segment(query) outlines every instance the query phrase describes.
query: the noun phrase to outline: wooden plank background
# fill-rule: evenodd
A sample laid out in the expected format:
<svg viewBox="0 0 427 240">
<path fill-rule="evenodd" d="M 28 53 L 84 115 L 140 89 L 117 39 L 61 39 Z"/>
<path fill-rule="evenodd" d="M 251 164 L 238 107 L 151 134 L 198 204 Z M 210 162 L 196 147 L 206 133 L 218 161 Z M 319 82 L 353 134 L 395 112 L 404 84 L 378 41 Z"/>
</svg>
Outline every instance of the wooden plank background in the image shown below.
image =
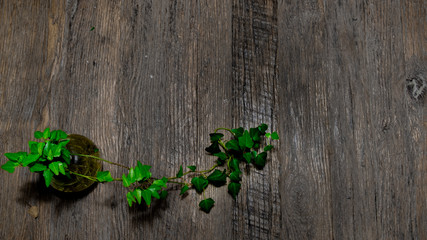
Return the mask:
<svg viewBox="0 0 427 240">
<path fill-rule="evenodd" d="M 88 1 L 0 0 L 0 153 L 25 150 L 35 130 L 41 130 L 48 126 L 88 136 L 99 146 L 105 158 L 130 165 L 139 160 L 152 166 L 155 175 L 174 175 L 181 164 L 209 167 L 214 160 L 205 154 L 204 149 L 209 143 L 208 134 L 217 127 L 251 127 L 264 121 L 280 133 L 281 139 L 263 171 L 252 168 L 243 178 L 242 191 L 235 202 L 228 194 L 225 188 L 208 188 L 207 194 L 217 201 L 210 214 L 202 213 L 197 206 L 200 196 L 193 191 L 182 200 L 174 190 L 165 202 L 159 202 L 150 208 L 129 208 L 124 197 L 125 189 L 118 184 L 100 185 L 90 194 L 80 198 L 60 198 L 45 189 L 39 177 L 22 168 L 13 174 L 0 171 L 0 239 L 335 239 L 427 239 L 427 107 L 425 97 L 415 97 L 408 89 L 408 78 L 427 84 L 427 2 L 423 0 L 354 0 L 348 1 L 318 0 L 168 0 Z M 40 212 L 36 220 L 27 213 L 30 206 L 37 206 Z M 106 166 L 117 177 L 123 170 Z"/>
</svg>

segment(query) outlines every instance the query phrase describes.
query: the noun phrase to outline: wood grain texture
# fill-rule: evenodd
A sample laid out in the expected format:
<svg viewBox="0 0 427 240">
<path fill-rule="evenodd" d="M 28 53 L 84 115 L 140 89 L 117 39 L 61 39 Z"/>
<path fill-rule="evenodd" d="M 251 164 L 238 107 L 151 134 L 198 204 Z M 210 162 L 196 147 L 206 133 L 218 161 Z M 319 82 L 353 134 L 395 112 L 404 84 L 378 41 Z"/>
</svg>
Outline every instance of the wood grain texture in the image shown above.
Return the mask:
<svg viewBox="0 0 427 240">
<path fill-rule="evenodd" d="M 156 201 L 151 208 L 128 208 L 124 188 L 119 184 L 100 184 L 88 195 L 72 198 L 57 195 L 45 189 L 42 179 L 25 169 L 19 169 L 13 175 L 1 170 L 0 220 L 0 239 L 427 239 L 427 136 L 426 97 L 414 100 L 408 90 L 408 79 L 417 78 L 427 80 L 427 3 L 422 0 L 407 1 L 257 0 L 221 0 L 40 1 L 0 0 L 0 153 L 24 150 L 34 131 L 48 126 L 88 136 L 97 144 L 103 157 L 131 166 L 138 160 L 151 165 L 154 176 L 174 176 L 180 166 L 197 165 L 201 168 L 210 167 L 216 159 L 207 155 L 203 149 L 209 144 L 208 134 L 218 127 L 252 127 L 263 122 L 279 132 L 281 139 L 263 170 L 247 167 L 237 201 L 230 198 L 226 188 L 208 187 L 206 194 L 217 202 L 209 215 L 201 212 L 197 206 L 202 196 L 192 191 L 185 197 L 179 197 L 179 187 L 172 188 L 166 201 Z M 118 178 L 124 170 L 104 165 Z M 32 205 L 39 208 L 37 219 L 28 213 Z M 1 165 L 7 159 L 0 157 Z"/>
</svg>

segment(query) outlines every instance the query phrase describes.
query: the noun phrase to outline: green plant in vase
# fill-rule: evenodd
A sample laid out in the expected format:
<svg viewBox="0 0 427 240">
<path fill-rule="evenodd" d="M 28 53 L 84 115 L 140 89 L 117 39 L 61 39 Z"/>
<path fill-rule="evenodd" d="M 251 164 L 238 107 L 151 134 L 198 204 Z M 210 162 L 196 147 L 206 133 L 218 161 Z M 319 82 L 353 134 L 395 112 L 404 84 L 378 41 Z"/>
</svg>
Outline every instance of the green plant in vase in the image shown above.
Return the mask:
<svg viewBox="0 0 427 240">
<path fill-rule="evenodd" d="M 135 167 L 129 167 L 100 158 L 98 148 L 88 139 L 83 136 L 74 134 L 68 135 L 62 130 L 51 131 L 48 127 L 42 132 L 36 130 L 34 137 L 42 142 L 29 141 L 30 152 L 4 153 L 9 160 L 0 167 L 12 174 L 17 167 L 29 167 L 30 171 L 42 174 L 47 187 L 51 186 L 59 191 L 70 192 L 78 192 L 90 187 L 93 183 L 122 182 L 123 186 L 129 189 L 126 196 L 129 206 L 145 203 L 149 208 L 153 198 L 160 199 L 166 198 L 168 184 L 176 184 L 181 185 L 180 195 L 185 194 L 190 188 L 194 188 L 196 192 L 203 195 L 203 199 L 199 203 L 199 208 L 208 214 L 216 202 L 211 198 L 206 198 L 205 193 L 206 188 L 210 185 L 217 187 L 228 185 L 228 192 L 235 199 L 240 191 L 242 175 L 240 168 L 241 164 L 253 164 L 256 168 L 261 169 L 265 166 L 267 159 L 267 153 L 273 149 L 272 141 L 280 139 L 277 132 L 267 133 L 267 124 L 262 124 L 257 127 L 246 130 L 241 127 L 235 129 L 219 128 L 210 134 L 210 145 L 204 150 L 217 158 L 214 165 L 208 169 L 200 170 L 194 165 L 186 166 L 186 172 L 181 164 L 176 175 L 168 177 L 153 177 L 150 171 L 151 166 L 145 165 L 138 161 Z M 113 178 L 110 171 L 102 171 L 101 161 L 124 168 L 128 171 L 119 178 Z M 228 132 L 230 139 L 224 141 L 224 134 L 218 131 Z"/>
</svg>

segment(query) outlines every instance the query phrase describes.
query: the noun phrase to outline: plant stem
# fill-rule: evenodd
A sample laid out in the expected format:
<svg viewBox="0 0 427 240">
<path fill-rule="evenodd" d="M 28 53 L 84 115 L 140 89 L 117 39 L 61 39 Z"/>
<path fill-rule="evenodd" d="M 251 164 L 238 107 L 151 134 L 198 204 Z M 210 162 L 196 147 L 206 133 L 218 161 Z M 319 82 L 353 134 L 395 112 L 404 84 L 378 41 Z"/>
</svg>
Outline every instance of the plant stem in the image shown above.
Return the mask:
<svg viewBox="0 0 427 240">
<path fill-rule="evenodd" d="M 126 166 L 122 165 L 121 164 L 112 162 L 102 158 L 90 155 L 80 154 L 72 154 L 78 156 L 79 156 L 92 158 L 106 162 L 113 165 L 120 166 L 120 167 L 125 168 L 129 170 L 130 168 Z"/>
<path fill-rule="evenodd" d="M 218 128 L 216 129 L 215 129 L 214 133 L 217 133 L 218 130 L 225 130 L 229 132 L 234 136 L 236 135 L 231 131 L 233 130 L 226 128 Z"/>
<path fill-rule="evenodd" d="M 78 176 L 88 179 L 95 182 L 99 182 L 97 179 L 89 176 L 84 175 L 71 171 L 69 171 L 70 173 L 75 175 Z"/>
<path fill-rule="evenodd" d="M 209 172 L 215 169 L 215 168 L 219 166 L 220 165 L 217 164 L 213 165 L 210 169 L 199 171 L 190 171 L 183 173 L 184 174 L 180 177 L 169 177 L 167 178 L 168 180 L 179 179 L 186 175 L 190 173 L 199 173 L 203 175 L 204 177 L 205 175 L 203 173 Z M 173 181 L 169 181 L 167 182 L 171 182 Z"/>
</svg>

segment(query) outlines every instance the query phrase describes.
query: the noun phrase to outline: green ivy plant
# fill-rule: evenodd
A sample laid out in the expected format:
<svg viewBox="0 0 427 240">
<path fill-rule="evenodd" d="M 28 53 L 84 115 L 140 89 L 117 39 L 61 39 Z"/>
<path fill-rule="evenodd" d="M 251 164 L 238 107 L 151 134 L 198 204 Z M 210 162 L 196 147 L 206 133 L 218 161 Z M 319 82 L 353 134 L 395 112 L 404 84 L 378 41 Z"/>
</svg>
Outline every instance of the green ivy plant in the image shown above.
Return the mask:
<svg viewBox="0 0 427 240">
<path fill-rule="evenodd" d="M 4 170 L 13 173 L 17 167 L 29 167 L 30 171 L 43 174 L 46 187 L 50 187 L 53 175 L 64 175 L 70 178 L 73 175 L 83 177 L 92 181 L 102 183 L 118 181 L 122 182 L 123 186 L 129 189 L 126 198 L 130 207 L 135 203 L 140 204 L 144 202 L 149 208 L 153 198 L 160 199 L 167 198 L 167 184 L 177 184 L 181 185 L 180 195 L 185 194 L 190 188 L 194 188 L 196 192 L 203 195 L 203 199 L 199 202 L 199 208 L 208 214 L 216 202 L 211 198 L 206 198 L 205 191 L 210 184 L 216 187 L 228 185 L 228 192 L 235 200 L 241 188 L 242 172 L 240 168 L 242 164 L 253 164 L 256 168 L 261 169 L 265 166 L 267 159 L 267 153 L 273 149 L 272 140 L 279 140 L 277 132 L 267 133 L 268 125 L 262 124 L 257 127 L 247 130 L 241 127 L 235 129 L 219 128 L 210 134 L 210 145 L 204 150 L 217 158 L 214 165 L 210 168 L 205 170 L 199 170 L 193 165 L 187 166 L 185 172 L 182 164 L 175 176 L 157 178 L 152 176 L 149 165 L 143 165 L 139 160 L 135 167 L 129 167 L 95 156 L 80 154 L 72 154 L 83 157 L 89 157 L 127 169 L 127 173 L 120 178 L 113 178 L 110 171 L 98 171 L 96 177 L 84 175 L 71 171 L 69 167 L 71 163 L 71 153 L 66 147 L 68 142 L 66 133 L 61 130 L 50 131 L 47 127 L 43 132 L 37 131 L 33 135 L 42 142 L 29 141 L 30 152 L 4 153 L 9 160 L 0 167 Z M 231 137 L 229 140 L 224 140 L 224 134 L 218 131 L 228 132 Z"/>
</svg>

